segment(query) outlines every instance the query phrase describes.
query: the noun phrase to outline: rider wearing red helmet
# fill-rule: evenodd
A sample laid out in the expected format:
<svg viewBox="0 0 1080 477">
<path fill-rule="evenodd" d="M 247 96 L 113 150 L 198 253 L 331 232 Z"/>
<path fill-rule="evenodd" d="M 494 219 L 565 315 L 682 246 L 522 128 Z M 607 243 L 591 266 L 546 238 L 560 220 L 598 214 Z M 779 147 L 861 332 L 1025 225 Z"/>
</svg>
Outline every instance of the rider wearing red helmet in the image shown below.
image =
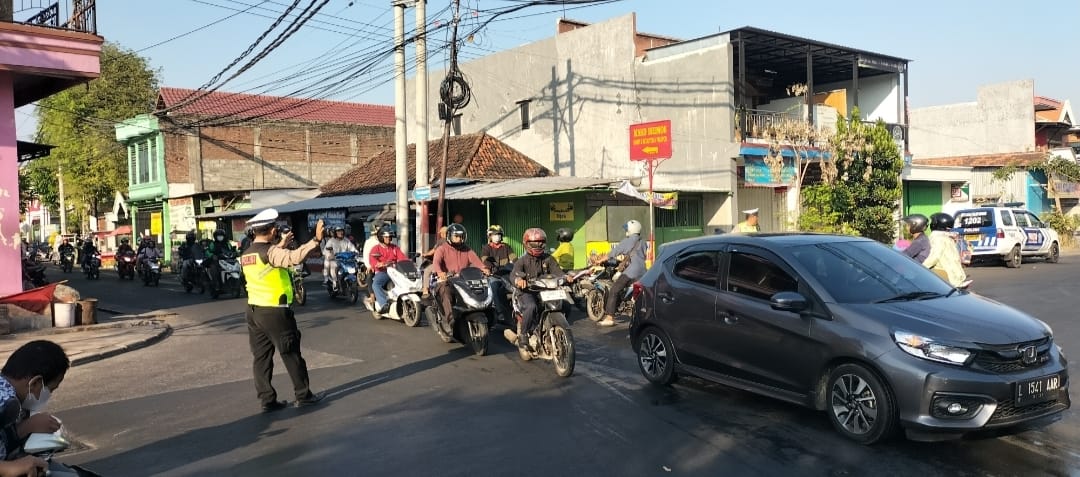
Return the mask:
<svg viewBox="0 0 1080 477">
<path fill-rule="evenodd" d="M 528 346 L 526 337 L 536 319 L 538 308 L 536 294 L 527 291 L 528 281 L 543 276 L 550 275 L 557 278 L 567 277 L 554 258 L 547 251 L 547 235 L 541 228 L 530 228 L 524 232 L 522 241 L 526 254 L 515 262 L 512 274 L 515 285 L 518 289 L 518 309 L 522 317 L 521 325 L 515 338 L 519 347 Z"/>
</svg>

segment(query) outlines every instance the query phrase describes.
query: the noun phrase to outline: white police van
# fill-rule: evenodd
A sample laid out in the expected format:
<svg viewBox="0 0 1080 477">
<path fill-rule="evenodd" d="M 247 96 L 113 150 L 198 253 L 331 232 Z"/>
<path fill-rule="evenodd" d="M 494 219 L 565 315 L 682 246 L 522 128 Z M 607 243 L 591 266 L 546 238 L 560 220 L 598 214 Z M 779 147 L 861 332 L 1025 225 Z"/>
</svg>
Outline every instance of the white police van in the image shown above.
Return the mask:
<svg viewBox="0 0 1080 477">
<path fill-rule="evenodd" d="M 1008 268 L 1016 268 L 1020 266 L 1024 257 L 1043 257 L 1047 263 L 1056 263 L 1059 257 L 1060 247 L 1057 232 L 1039 219 L 1035 214 L 1023 208 L 1024 202 L 1014 202 L 997 205 L 961 210 L 955 214 L 955 227 L 953 231 L 959 234 L 966 243 L 975 260 L 986 259 L 1002 259 Z"/>
</svg>

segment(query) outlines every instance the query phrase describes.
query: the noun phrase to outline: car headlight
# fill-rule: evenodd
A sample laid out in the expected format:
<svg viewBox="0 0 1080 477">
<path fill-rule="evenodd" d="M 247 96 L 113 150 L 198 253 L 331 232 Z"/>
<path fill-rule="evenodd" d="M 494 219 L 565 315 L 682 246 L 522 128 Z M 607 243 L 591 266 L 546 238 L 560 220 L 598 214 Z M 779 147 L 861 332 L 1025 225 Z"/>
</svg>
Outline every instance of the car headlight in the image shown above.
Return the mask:
<svg viewBox="0 0 1080 477">
<path fill-rule="evenodd" d="M 922 336 L 902 331 L 894 331 L 893 336 L 894 340 L 900 349 L 916 357 L 947 364 L 960 365 L 966 364 L 972 354 L 969 350 L 939 343 L 932 339 Z"/>
</svg>

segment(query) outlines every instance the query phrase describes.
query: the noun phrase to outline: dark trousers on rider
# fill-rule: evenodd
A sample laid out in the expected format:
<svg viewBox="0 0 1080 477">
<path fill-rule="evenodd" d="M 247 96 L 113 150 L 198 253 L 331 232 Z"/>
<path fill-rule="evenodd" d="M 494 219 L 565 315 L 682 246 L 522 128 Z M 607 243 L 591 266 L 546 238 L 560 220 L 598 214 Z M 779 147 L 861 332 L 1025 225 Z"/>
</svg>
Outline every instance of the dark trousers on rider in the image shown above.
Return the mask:
<svg viewBox="0 0 1080 477">
<path fill-rule="evenodd" d="M 614 281 L 614 282 L 606 297 L 605 308 L 605 314 L 614 317 L 618 311 L 619 305 L 627 287 L 634 281 L 624 274 Z"/>
<path fill-rule="evenodd" d="M 524 338 L 528 335 L 535 323 L 538 313 L 538 305 L 537 296 L 532 293 L 521 292 L 517 298 L 517 307 L 522 317 L 520 333 L 526 343 L 528 338 Z"/>
<path fill-rule="evenodd" d="M 435 293 L 440 310 L 444 318 L 447 318 L 447 323 L 452 315 L 452 303 L 454 291 L 452 285 L 448 282 L 444 281 L 437 284 L 435 289 Z"/>
<path fill-rule="evenodd" d="M 497 315 L 496 320 L 501 319 L 508 323 L 512 323 L 512 317 L 511 308 L 508 297 L 509 290 L 504 281 L 500 280 L 492 280 L 490 284 L 494 304 Z"/>
<path fill-rule="evenodd" d="M 313 395 L 309 387 L 308 370 L 300 348 L 301 334 L 297 326 L 293 311 L 286 307 L 264 307 L 247 305 L 246 318 L 249 334 L 250 347 L 254 358 L 253 366 L 255 385 L 258 397 L 264 406 L 277 402 L 277 394 L 271 383 L 273 372 L 273 356 L 276 348 L 293 383 L 295 399 L 300 400 L 310 399 Z"/>
<path fill-rule="evenodd" d="M 209 260 L 208 270 L 211 277 L 212 285 L 213 289 L 217 290 L 221 290 L 223 285 L 222 283 L 221 276 L 222 270 L 217 257 L 214 257 Z"/>
</svg>

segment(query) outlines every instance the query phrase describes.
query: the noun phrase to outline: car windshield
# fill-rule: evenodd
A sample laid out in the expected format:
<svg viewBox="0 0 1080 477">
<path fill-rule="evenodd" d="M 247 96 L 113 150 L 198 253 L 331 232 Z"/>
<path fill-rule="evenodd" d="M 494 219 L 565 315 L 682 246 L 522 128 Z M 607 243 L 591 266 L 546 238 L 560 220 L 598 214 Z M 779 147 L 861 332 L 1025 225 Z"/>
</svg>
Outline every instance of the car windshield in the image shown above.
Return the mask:
<svg viewBox="0 0 1080 477">
<path fill-rule="evenodd" d="M 877 242 L 853 241 L 799 246 L 793 248 L 792 253 L 796 259 L 824 288 L 838 303 L 873 303 L 889 301 L 902 301 L 942 297 L 950 294 L 952 288 L 940 278 L 919 263 Z"/>
</svg>

